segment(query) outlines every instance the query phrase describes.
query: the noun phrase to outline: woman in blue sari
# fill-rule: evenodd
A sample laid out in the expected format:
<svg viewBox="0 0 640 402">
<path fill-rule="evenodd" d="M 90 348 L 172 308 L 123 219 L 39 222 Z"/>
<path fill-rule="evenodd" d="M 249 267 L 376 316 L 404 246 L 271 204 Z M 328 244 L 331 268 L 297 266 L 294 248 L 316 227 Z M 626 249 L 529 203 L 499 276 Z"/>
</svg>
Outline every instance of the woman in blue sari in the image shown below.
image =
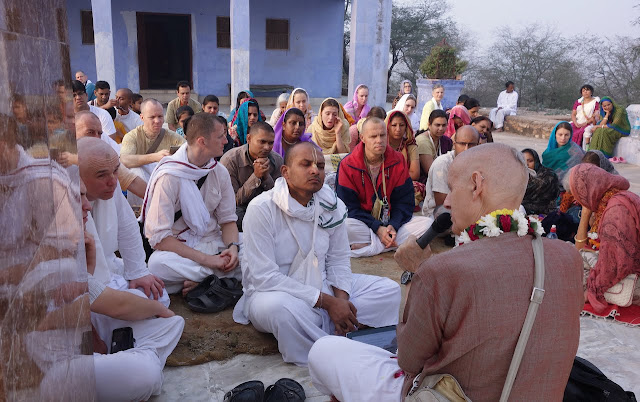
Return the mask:
<svg viewBox="0 0 640 402">
<path fill-rule="evenodd" d="M 626 110 L 617 104 L 610 98 L 610 97 L 606 96 L 601 98 L 601 106 L 600 111 L 601 121 L 593 128 L 593 135 L 589 146 L 589 150 L 598 150 L 604 153 L 608 157 L 613 156 L 614 149 L 617 142 L 621 137 L 629 135 L 631 127 Z"/>
<path fill-rule="evenodd" d="M 568 171 L 574 166 L 580 163 L 584 153 L 581 147 L 571 140 L 572 136 L 572 128 L 569 122 L 565 121 L 560 121 L 554 128 L 550 136 L 547 148 L 542 155 L 542 165 L 553 170 L 556 174 L 560 183 L 561 191 L 563 190 L 562 185 L 562 180 Z"/>
<path fill-rule="evenodd" d="M 260 111 L 258 103 L 255 99 L 249 98 L 240 105 L 237 111 L 229 129 L 229 133 L 234 140 L 238 145 L 242 145 L 246 143 L 246 136 L 250 127 L 257 121 L 265 121 Z"/>
</svg>

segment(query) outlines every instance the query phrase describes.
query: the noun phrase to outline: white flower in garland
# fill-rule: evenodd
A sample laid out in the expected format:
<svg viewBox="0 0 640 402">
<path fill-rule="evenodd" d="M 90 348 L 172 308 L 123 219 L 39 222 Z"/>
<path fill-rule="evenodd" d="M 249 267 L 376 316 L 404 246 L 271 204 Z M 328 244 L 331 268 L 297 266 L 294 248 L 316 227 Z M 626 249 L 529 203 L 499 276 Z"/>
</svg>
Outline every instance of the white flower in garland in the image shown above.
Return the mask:
<svg viewBox="0 0 640 402">
<path fill-rule="evenodd" d="M 545 232 L 541 222 L 538 218 L 532 215 L 528 217 L 530 224 L 536 223 L 536 234 L 539 234 L 537 235 L 542 236 Z"/>
<path fill-rule="evenodd" d="M 589 236 L 587 237 L 593 240 L 597 240 L 599 237 L 597 233 L 598 232 L 589 232 L 587 236 Z"/>
<path fill-rule="evenodd" d="M 517 223 L 517 233 L 520 238 L 528 233 L 528 222 L 524 214 L 518 210 L 514 210 L 512 217 Z"/>
<path fill-rule="evenodd" d="M 480 232 L 487 237 L 496 237 L 504 232 L 497 226 L 497 219 L 490 215 L 485 215 L 478 221 L 478 225 L 481 226 Z"/>
<path fill-rule="evenodd" d="M 457 236 L 456 237 L 456 243 L 457 245 L 470 243 L 472 241 L 467 231 L 463 231 L 462 233 Z"/>
</svg>

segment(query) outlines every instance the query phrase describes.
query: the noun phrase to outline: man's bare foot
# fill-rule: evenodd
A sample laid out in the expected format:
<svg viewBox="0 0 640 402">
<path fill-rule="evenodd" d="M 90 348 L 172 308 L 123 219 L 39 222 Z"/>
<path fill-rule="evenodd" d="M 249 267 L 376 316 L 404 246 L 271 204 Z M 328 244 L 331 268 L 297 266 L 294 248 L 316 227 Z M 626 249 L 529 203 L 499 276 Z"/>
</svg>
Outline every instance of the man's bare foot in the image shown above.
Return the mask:
<svg viewBox="0 0 640 402">
<path fill-rule="evenodd" d="M 187 293 L 195 288 L 198 284 L 198 283 L 193 281 L 185 280 L 183 284 L 183 287 L 182 292 L 183 296 L 186 296 Z"/>
<path fill-rule="evenodd" d="M 331 395 L 331 402 L 341 402 L 333 395 Z"/>
<path fill-rule="evenodd" d="M 500 127 L 502 128 L 497 128 L 493 131 L 498 132 L 504 132 L 504 128 Z"/>
<path fill-rule="evenodd" d="M 365 247 L 370 245 L 367 243 L 355 243 L 350 245 L 351 250 L 357 250 Z"/>
</svg>

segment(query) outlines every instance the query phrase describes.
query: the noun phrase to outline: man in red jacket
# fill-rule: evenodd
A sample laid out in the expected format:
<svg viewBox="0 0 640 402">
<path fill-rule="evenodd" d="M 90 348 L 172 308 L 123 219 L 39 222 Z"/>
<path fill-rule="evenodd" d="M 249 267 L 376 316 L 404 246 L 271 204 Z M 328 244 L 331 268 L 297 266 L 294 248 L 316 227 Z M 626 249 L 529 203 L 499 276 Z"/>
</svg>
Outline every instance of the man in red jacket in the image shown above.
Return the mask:
<svg viewBox="0 0 640 402">
<path fill-rule="evenodd" d="M 418 237 L 429 228 L 433 219 L 421 216 L 413 216 L 414 202 L 414 194 L 413 185 L 402 154 L 392 149 L 388 144 L 386 128 L 384 123 L 380 118 L 371 117 L 363 124 L 360 143 L 341 162 L 338 169 L 338 177 L 336 189 L 338 195 L 346 205 L 348 209 L 347 229 L 353 257 L 372 256 L 394 248 L 401 244 L 412 234 Z"/>
</svg>

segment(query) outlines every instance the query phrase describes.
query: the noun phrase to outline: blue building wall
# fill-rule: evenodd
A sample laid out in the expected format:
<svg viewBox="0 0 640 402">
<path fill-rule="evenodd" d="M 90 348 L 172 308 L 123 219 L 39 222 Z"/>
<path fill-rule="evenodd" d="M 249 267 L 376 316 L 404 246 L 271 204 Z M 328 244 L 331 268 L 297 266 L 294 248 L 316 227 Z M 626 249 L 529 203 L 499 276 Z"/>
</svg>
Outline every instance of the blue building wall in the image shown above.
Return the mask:
<svg viewBox="0 0 640 402">
<path fill-rule="evenodd" d="M 340 96 L 342 69 L 343 0 L 280 0 L 274 1 L 250 0 L 251 14 L 250 18 L 251 52 L 250 81 L 252 85 L 286 84 L 307 89 L 311 97 Z M 139 76 L 136 32 L 129 21 L 135 22 L 135 12 L 148 12 L 186 14 L 192 14 L 193 79 L 196 93 L 204 95 L 212 93 L 221 96 L 228 96 L 228 85 L 231 79 L 230 62 L 230 49 L 216 48 L 216 16 L 229 16 L 229 0 L 187 1 L 163 0 L 112 0 L 112 11 L 117 87 L 128 86 L 135 91 L 139 91 Z M 80 10 L 91 10 L 91 0 L 67 0 L 67 10 L 72 71 L 84 70 L 93 82 L 100 78 L 96 74 L 94 46 L 81 44 Z M 266 18 L 288 19 L 290 26 L 289 50 L 265 50 Z M 127 23 L 130 31 L 128 36 Z"/>
</svg>

